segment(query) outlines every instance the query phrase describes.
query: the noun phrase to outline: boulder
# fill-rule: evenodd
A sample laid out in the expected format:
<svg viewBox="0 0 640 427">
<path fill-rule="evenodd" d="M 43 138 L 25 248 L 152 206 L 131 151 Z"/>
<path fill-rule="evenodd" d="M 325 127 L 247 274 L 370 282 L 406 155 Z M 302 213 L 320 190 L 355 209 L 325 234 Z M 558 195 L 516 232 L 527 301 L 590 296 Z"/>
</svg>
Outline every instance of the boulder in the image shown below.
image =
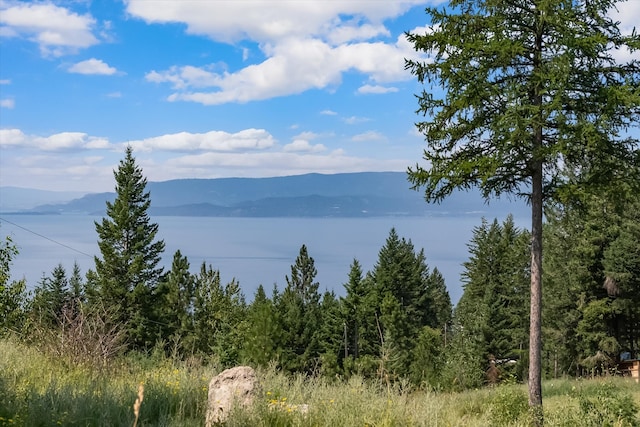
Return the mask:
<svg viewBox="0 0 640 427">
<path fill-rule="evenodd" d="M 232 410 L 236 405 L 246 407 L 252 405 L 255 397 L 259 390 L 257 378 L 253 368 L 246 366 L 240 366 L 225 370 L 210 381 L 208 392 L 208 403 L 205 427 L 211 427 L 217 424 L 224 423 Z"/>
</svg>

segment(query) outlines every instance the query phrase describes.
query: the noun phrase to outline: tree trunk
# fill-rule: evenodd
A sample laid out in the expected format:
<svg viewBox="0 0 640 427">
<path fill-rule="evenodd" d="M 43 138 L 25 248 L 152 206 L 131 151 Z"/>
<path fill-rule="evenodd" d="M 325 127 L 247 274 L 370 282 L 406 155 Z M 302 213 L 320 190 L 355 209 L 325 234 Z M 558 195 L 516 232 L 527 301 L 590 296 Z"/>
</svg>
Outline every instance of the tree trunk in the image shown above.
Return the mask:
<svg viewBox="0 0 640 427">
<path fill-rule="evenodd" d="M 543 419 L 541 385 L 541 338 L 542 260 L 542 169 L 541 162 L 532 178 L 533 187 L 531 203 L 532 211 L 531 262 L 531 289 L 530 312 L 530 333 L 529 356 L 529 403 L 533 418 L 534 425 L 539 426 L 543 425 Z"/>
<path fill-rule="evenodd" d="M 542 66 L 543 54 L 544 13 L 540 12 L 536 28 L 534 54 L 533 61 L 532 104 L 537 107 L 536 115 L 537 123 L 534 124 L 531 171 L 532 186 L 531 193 L 532 224 L 531 229 L 531 277 L 530 310 L 529 378 L 528 384 L 529 394 L 529 403 L 533 425 L 540 427 L 544 423 L 541 386 L 541 349 L 542 345 L 541 336 L 542 286 L 542 234 L 543 192 L 543 156 L 541 152 L 543 147 L 543 108 L 542 83 L 536 75 Z"/>
</svg>

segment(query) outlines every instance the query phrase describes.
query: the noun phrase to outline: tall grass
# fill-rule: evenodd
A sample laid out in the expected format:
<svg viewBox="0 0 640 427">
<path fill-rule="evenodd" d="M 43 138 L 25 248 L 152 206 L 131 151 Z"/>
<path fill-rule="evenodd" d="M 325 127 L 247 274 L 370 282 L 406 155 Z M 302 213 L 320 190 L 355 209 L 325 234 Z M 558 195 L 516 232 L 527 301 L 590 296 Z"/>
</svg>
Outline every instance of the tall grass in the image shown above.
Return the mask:
<svg viewBox="0 0 640 427">
<path fill-rule="evenodd" d="M 100 370 L 68 363 L 63 359 L 55 359 L 39 353 L 33 348 L 12 340 L 0 340 L 0 425 L 47 426 L 132 426 L 136 420 L 134 404 L 139 397 L 139 385 L 144 384 L 144 398 L 139 406 L 138 426 L 203 426 L 205 418 L 208 382 L 217 370 L 195 362 L 185 363 L 158 356 L 152 357 L 141 356 L 124 358 Z M 345 380 L 284 375 L 273 368 L 259 371 L 262 392 L 251 409 L 236 409 L 227 422 L 228 426 L 500 426 L 525 426 L 529 424 L 526 390 L 523 385 L 509 385 L 451 394 L 413 390 L 403 383 L 390 384 L 366 381 L 358 376 Z M 640 390 L 639 385 L 619 377 L 600 380 L 557 380 L 544 382 L 545 424 L 549 426 L 639 426 Z"/>
<path fill-rule="evenodd" d="M 144 401 L 140 404 L 138 426 L 202 426 L 206 409 L 207 387 L 213 372 L 208 368 L 200 366 L 179 366 L 167 359 L 143 366 L 136 358 L 123 359 L 105 369 L 96 370 L 88 366 L 71 365 L 63 359 L 53 359 L 15 341 L 3 340 L 0 344 L 0 425 L 51 426 L 132 426 L 135 418 L 133 407 L 138 395 L 139 384 L 144 384 Z"/>
</svg>

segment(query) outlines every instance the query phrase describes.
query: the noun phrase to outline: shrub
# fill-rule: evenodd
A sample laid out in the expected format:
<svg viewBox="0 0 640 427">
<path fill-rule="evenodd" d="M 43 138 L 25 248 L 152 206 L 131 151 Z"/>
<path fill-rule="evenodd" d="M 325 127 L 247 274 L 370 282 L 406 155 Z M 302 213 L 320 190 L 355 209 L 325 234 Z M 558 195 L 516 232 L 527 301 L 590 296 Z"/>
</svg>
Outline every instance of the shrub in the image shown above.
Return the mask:
<svg viewBox="0 0 640 427">
<path fill-rule="evenodd" d="M 492 425 L 499 426 L 504 426 L 511 425 L 522 420 L 522 419 L 528 412 L 529 407 L 528 402 L 528 398 L 525 392 L 521 387 L 515 386 L 505 386 L 497 387 L 491 403 L 490 415 L 492 421 Z"/>
<path fill-rule="evenodd" d="M 640 421 L 637 416 L 638 412 L 640 408 L 631 395 L 619 389 L 613 384 L 609 382 L 598 383 L 595 387 L 582 390 L 578 396 L 579 404 L 581 411 L 581 421 L 583 426 L 605 427 L 610 426 L 617 426 L 618 427 L 627 426 L 631 427 L 640 426 Z"/>
</svg>

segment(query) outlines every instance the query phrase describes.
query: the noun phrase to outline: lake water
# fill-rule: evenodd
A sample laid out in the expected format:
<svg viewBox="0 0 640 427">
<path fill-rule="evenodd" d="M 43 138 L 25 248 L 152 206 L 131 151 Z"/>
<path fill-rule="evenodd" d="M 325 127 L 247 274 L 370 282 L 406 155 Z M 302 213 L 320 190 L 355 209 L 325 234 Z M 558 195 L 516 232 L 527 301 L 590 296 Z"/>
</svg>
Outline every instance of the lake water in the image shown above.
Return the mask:
<svg viewBox="0 0 640 427">
<path fill-rule="evenodd" d="M 443 275 L 454 303 L 458 300 L 462 292 L 460 277 L 463 262 L 468 259 L 467 244 L 472 236 L 472 229 L 482 222 L 480 214 L 451 217 L 318 218 L 224 218 L 202 217 L 153 217 L 153 221 L 159 223 L 159 238 L 164 239 L 166 247 L 162 263 L 169 269 L 175 251 L 179 249 L 189 259 L 192 271 L 197 273 L 203 261 L 219 270 L 223 284 L 236 277 L 247 299 L 251 300 L 259 284 L 263 284 L 268 293 L 276 282 L 281 290 L 302 244 L 306 244 L 310 256 L 314 258 L 321 290 L 333 290 L 339 295 L 344 295 L 343 283 L 347 282 L 350 266 L 354 258 L 358 258 L 364 272 L 373 269 L 380 249 L 384 244 L 391 228 L 395 227 L 399 236 L 411 240 L 417 250 L 424 248 L 429 268 L 437 267 Z M 44 274 L 48 276 L 58 263 L 62 263 L 70 275 L 76 260 L 84 273 L 94 265 L 93 254 L 99 254 L 94 223 L 102 217 L 79 215 L 4 215 L 0 230 L 0 237 L 10 235 L 21 251 L 11 267 L 13 279 L 26 278 L 28 288 L 32 289 Z M 516 218 L 516 225 L 527 227 L 527 219 Z"/>
</svg>

